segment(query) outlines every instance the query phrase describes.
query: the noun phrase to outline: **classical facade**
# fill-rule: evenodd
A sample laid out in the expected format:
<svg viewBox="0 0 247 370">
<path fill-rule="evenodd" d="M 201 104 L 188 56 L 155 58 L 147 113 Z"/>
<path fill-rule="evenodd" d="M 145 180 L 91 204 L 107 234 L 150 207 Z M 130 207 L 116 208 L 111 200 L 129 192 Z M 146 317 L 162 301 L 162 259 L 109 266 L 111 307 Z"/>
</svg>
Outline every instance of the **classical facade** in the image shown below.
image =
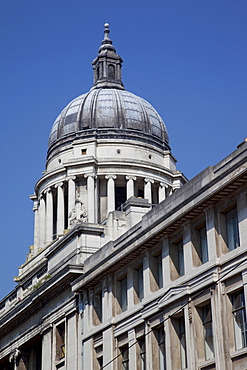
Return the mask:
<svg viewBox="0 0 247 370">
<path fill-rule="evenodd" d="M 125 90 L 121 75 L 122 60 L 109 37 L 109 25 L 105 23 L 104 38 L 93 63 L 94 83 L 91 90 L 75 99 L 61 112 L 52 127 L 47 154 L 46 170 L 35 186 L 35 193 L 31 197 L 34 203 L 34 243 L 16 278 L 17 287 L 0 302 L 0 369 L 41 370 L 65 369 L 70 370 L 136 370 L 189 370 L 247 370 L 247 323 L 246 318 L 247 282 L 247 141 L 242 142 L 235 151 L 214 167 L 209 167 L 189 181 L 176 167 L 176 161 L 171 152 L 168 135 L 164 122 L 155 109 L 145 100 Z"/>
</svg>

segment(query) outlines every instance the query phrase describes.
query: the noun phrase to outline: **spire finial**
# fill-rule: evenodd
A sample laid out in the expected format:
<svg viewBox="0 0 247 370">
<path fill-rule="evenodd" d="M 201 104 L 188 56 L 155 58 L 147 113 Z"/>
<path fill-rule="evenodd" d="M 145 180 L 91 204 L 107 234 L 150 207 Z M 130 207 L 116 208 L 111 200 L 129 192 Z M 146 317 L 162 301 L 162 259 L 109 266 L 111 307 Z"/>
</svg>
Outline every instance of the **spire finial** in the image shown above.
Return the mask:
<svg viewBox="0 0 247 370">
<path fill-rule="evenodd" d="M 109 37 L 110 30 L 109 29 L 109 23 L 106 22 L 104 25 L 104 40 L 102 41 L 102 45 L 107 44 L 112 44 L 112 42 Z"/>
<path fill-rule="evenodd" d="M 116 48 L 112 45 L 112 41 L 109 37 L 110 30 L 109 29 L 109 24 L 106 22 L 104 25 L 104 38 L 100 47 L 98 51 L 98 55 L 94 61 L 92 62 L 94 71 L 94 83 L 93 88 L 113 88 L 120 89 L 124 90 L 124 86 L 122 82 L 121 74 L 122 60 L 120 56 L 116 52 Z"/>
</svg>

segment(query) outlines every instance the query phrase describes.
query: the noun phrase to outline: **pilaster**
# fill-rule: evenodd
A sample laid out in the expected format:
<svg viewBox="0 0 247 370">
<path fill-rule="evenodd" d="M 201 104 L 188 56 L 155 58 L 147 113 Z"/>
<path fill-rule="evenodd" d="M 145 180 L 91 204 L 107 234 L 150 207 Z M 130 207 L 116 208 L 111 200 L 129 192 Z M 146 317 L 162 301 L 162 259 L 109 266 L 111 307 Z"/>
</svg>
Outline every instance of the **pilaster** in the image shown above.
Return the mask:
<svg viewBox="0 0 247 370">
<path fill-rule="evenodd" d="M 191 233 L 191 228 L 190 223 L 188 223 L 184 225 L 183 234 L 183 244 L 184 260 L 185 270 L 185 274 L 191 272 L 193 269 L 193 257 L 192 252 Z"/>
<path fill-rule="evenodd" d="M 215 211 L 213 207 L 209 207 L 205 212 L 206 216 L 206 228 L 207 236 L 208 248 L 208 252 L 209 260 L 212 260 L 216 258 L 217 256 L 217 249 L 216 238 L 216 234 L 215 221 L 216 223 L 215 216 Z"/>
<path fill-rule="evenodd" d="M 171 280 L 170 264 L 169 247 L 169 239 L 166 235 L 163 240 L 162 247 L 162 264 L 163 282 L 163 286 L 169 285 L 169 284 Z"/>
<path fill-rule="evenodd" d="M 52 370 L 52 328 L 50 328 L 43 332 L 42 343 L 42 366 L 41 370 Z"/>
<path fill-rule="evenodd" d="M 143 276 L 144 294 L 144 298 L 149 296 L 151 294 L 151 290 L 150 288 L 151 284 L 150 279 L 150 260 L 149 251 L 146 251 L 143 257 Z"/>
<path fill-rule="evenodd" d="M 243 244 L 247 245 L 247 195 L 246 191 L 242 191 L 237 201 L 238 219 L 239 230 L 240 246 L 245 245 Z"/>
<path fill-rule="evenodd" d="M 109 328 L 103 331 L 103 366 L 109 363 L 109 365 L 107 365 L 107 369 L 111 370 L 115 369 L 114 368 L 115 361 L 111 361 L 114 357 L 114 340 L 113 329 L 114 328 L 110 327 Z"/>
</svg>

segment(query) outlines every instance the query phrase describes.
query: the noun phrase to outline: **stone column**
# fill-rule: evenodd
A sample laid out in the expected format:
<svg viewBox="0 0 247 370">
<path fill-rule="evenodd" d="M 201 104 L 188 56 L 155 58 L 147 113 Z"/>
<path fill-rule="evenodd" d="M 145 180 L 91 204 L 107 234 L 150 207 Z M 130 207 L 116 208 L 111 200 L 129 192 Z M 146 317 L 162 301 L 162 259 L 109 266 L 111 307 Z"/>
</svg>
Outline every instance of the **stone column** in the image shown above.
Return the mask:
<svg viewBox="0 0 247 370">
<path fill-rule="evenodd" d="M 159 187 L 159 203 L 161 203 L 165 198 L 166 200 L 166 190 L 168 187 L 168 185 L 163 182 L 160 182 Z"/>
<path fill-rule="evenodd" d="M 77 348 L 79 330 L 77 330 L 77 324 L 78 326 L 77 319 L 77 314 L 75 311 L 74 314 L 68 315 L 67 322 L 67 336 L 68 344 L 66 350 L 66 357 L 67 369 L 77 369 L 78 363 L 78 355 Z"/>
<path fill-rule="evenodd" d="M 38 249 L 39 245 L 39 213 L 38 206 L 39 204 L 37 196 L 35 194 L 30 196 L 30 199 L 33 200 L 33 204 L 34 220 L 34 249 L 35 253 Z"/>
<path fill-rule="evenodd" d="M 239 197 L 237 200 L 238 221 L 239 232 L 240 246 L 246 245 L 247 237 L 247 195 L 246 191 L 243 191 L 239 196 Z"/>
<path fill-rule="evenodd" d="M 76 176 L 72 176 L 67 178 L 68 184 L 68 228 L 71 228 L 70 221 L 70 214 L 72 214 L 74 209 L 74 214 L 75 212 L 75 182 Z"/>
<path fill-rule="evenodd" d="M 145 178 L 144 181 L 144 199 L 147 199 L 152 205 L 152 185 L 154 182 L 155 181 L 149 178 Z"/>
<path fill-rule="evenodd" d="M 63 184 L 62 182 L 60 183 L 55 185 L 55 186 L 57 189 L 57 236 L 63 234 L 64 228 L 64 197 Z"/>
<path fill-rule="evenodd" d="M 95 181 L 96 175 L 92 173 L 90 174 L 85 174 L 84 177 L 87 178 L 87 206 L 88 222 L 94 223 L 95 221 Z"/>
<path fill-rule="evenodd" d="M 108 276 L 104 278 L 102 284 L 103 295 L 102 300 L 102 314 L 103 320 L 101 321 L 105 322 L 110 319 L 112 318 L 113 312 L 113 303 L 114 299 L 113 294 L 113 287 L 112 276 Z"/>
<path fill-rule="evenodd" d="M 45 194 L 41 194 L 40 198 L 39 211 L 39 249 L 41 246 L 42 248 L 45 241 L 46 223 L 46 209 Z"/>
<path fill-rule="evenodd" d="M 42 352 L 41 350 L 42 358 L 42 362 L 41 360 L 42 366 L 41 370 L 51 370 L 52 368 L 52 330 L 51 328 L 47 328 L 42 334 Z"/>
<path fill-rule="evenodd" d="M 149 251 L 146 250 L 143 256 L 143 278 L 144 294 L 144 298 L 149 296 L 151 293 L 151 289 L 150 272 L 150 255 Z"/>
<path fill-rule="evenodd" d="M 192 244 L 191 239 L 191 227 L 190 223 L 185 223 L 183 230 L 183 243 L 184 263 L 184 268 L 185 274 L 191 272 L 192 272 L 193 268 L 194 268 L 193 263 Z"/>
<path fill-rule="evenodd" d="M 107 369 L 111 370 L 115 369 L 115 365 L 116 361 L 112 361 L 112 360 L 114 357 L 114 350 L 115 348 L 114 344 L 115 344 L 114 338 L 113 327 L 110 326 L 110 327 L 105 328 L 104 332 L 103 330 L 103 365 L 104 365 L 108 364 L 106 368 Z"/>
<path fill-rule="evenodd" d="M 134 196 L 134 182 L 136 179 L 136 177 L 134 176 L 126 176 L 127 182 L 127 201 L 130 197 Z"/>
<path fill-rule="evenodd" d="M 209 260 L 215 259 L 217 256 L 217 248 L 216 229 L 216 220 L 215 211 L 213 207 L 211 207 L 205 210 L 206 220 L 207 244 L 208 242 L 208 254 Z"/>
<path fill-rule="evenodd" d="M 107 185 L 107 215 L 110 212 L 115 210 L 115 182 L 114 180 L 118 177 L 115 175 L 107 175 L 104 177 L 108 180 Z"/>
<path fill-rule="evenodd" d="M 53 195 L 50 187 L 46 191 L 46 242 L 51 242 L 53 239 Z"/>
<path fill-rule="evenodd" d="M 103 77 L 106 78 L 107 76 L 107 65 L 106 61 L 103 61 L 103 72 L 102 70 L 103 74 Z"/>
<path fill-rule="evenodd" d="M 22 355 L 21 351 L 20 350 L 16 348 L 17 349 L 14 349 L 11 353 L 9 357 L 9 362 L 14 364 L 14 370 L 17 370 L 19 366 L 19 361 Z"/>
<path fill-rule="evenodd" d="M 242 274 L 243 286 L 244 290 L 244 299 L 246 303 L 247 301 L 247 270 L 243 271 Z M 246 315 L 247 317 L 247 306 L 245 303 L 245 307 Z"/>
<path fill-rule="evenodd" d="M 130 347 L 129 350 L 129 369 L 136 369 L 137 367 L 137 351 L 136 349 L 137 345 L 132 345 L 136 342 L 136 338 L 135 329 L 133 328 L 128 331 L 128 339 Z"/>
<path fill-rule="evenodd" d="M 171 280 L 170 262 L 169 243 L 169 239 L 166 234 L 163 239 L 162 246 L 162 264 L 163 282 L 163 286 L 166 286 L 170 284 Z"/>
<path fill-rule="evenodd" d="M 93 338 L 87 338 L 84 342 L 84 357 L 82 367 L 82 369 L 86 370 L 87 369 L 93 369 L 94 367 L 94 345 Z"/>
</svg>

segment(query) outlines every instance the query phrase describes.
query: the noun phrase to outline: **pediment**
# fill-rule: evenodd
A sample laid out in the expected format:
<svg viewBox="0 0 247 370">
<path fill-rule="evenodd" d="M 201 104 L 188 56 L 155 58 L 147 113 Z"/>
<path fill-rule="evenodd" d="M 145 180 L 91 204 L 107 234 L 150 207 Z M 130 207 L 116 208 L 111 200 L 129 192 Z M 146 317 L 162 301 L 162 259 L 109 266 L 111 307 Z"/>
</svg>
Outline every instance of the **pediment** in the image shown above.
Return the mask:
<svg viewBox="0 0 247 370">
<path fill-rule="evenodd" d="M 161 305 L 164 303 L 166 303 L 172 300 L 174 300 L 184 296 L 190 294 L 190 287 L 188 286 L 178 286 L 180 287 L 175 287 L 171 288 L 159 299 L 158 304 Z"/>
</svg>

